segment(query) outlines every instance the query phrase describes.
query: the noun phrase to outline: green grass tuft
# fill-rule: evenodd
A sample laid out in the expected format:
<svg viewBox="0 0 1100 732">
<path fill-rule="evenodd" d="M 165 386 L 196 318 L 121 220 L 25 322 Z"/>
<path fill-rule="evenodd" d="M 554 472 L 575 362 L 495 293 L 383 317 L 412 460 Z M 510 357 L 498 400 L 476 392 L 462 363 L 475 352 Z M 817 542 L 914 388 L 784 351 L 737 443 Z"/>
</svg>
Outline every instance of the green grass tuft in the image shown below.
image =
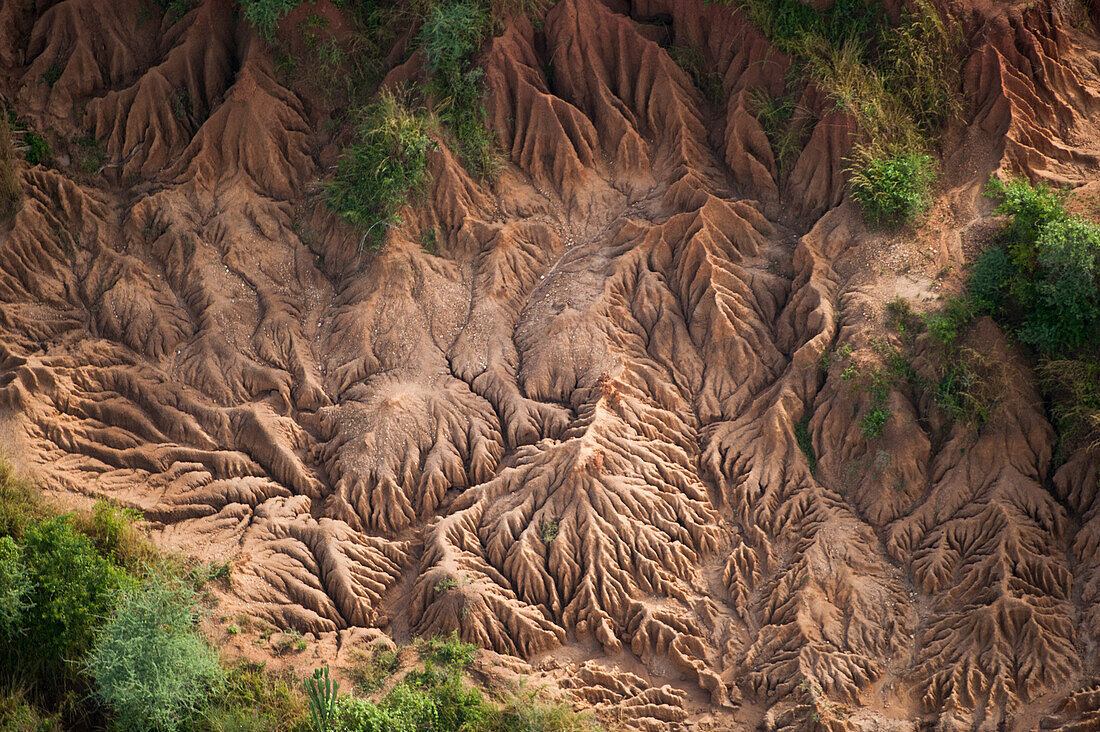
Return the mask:
<svg viewBox="0 0 1100 732">
<path fill-rule="evenodd" d="M 408 109 L 394 96 L 384 93 L 379 102 L 365 109 L 358 130 L 357 141 L 346 150 L 340 162 L 334 179 L 326 189 L 328 205 L 348 222 L 364 231 L 361 243 L 376 249 L 383 241 L 386 227 L 399 223 L 398 211 L 407 201 L 409 196 L 421 190 L 428 180 L 427 155 L 433 144 L 429 132 L 430 124 L 425 115 Z"/>
<path fill-rule="evenodd" d="M 934 160 L 924 153 L 906 153 L 886 158 L 873 157 L 852 170 L 850 181 L 853 198 L 861 205 L 866 216 L 872 223 L 883 226 L 895 226 L 913 221 L 928 208 L 931 201 L 931 185 L 935 177 Z"/>
</svg>

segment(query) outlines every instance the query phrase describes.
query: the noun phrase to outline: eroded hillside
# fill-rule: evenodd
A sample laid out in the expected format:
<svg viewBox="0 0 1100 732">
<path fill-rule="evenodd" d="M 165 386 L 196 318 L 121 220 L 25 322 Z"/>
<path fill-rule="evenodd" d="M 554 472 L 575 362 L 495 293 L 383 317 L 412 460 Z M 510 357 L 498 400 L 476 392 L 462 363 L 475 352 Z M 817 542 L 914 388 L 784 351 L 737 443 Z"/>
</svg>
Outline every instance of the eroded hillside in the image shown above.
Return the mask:
<svg viewBox="0 0 1100 732">
<path fill-rule="evenodd" d="M 485 121 L 503 160 L 498 176 L 477 175 L 445 125 L 428 127 L 427 182 L 398 216 L 372 233 L 346 223 L 327 206 L 323 190 L 352 135 L 343 112 L 359 102 L 316 77 L 377 78 L 358 94 L 428 84 L 415 22 L 391 29 L 384 49 L 358 47 L 350 8 L 321 0 L 296 7 L 268 40 L 232 2 L 155 3 L 148 0 L 13 0 L 0 6 L 0 81 L 13 124 L 21 202 L 0 231 L 0 442 L 19 468 L 62 496 L 107 497 L 142 511 L 163 547 L 234 566 L 222 605 L 316 637 L 333 660 L 380 633 L 396 639 L 452 632 L 504 656 L 499 665 L 532 673 L 629 729 L 783 729 L 1093 729 L 1100 724 L 1100 456 L 1086 443 L 1056 453 L 1060 443 L 1026 353 L 986 316 L 961 336 L 995 386 L 982 420 L 953 419 L 927 388 L 945 356 L 923 327 L 897 328 L 885 305 L 900 295 L 917 314 L 936 311 L 1001 225 L 982 190 L 993 173 L 1070 186 L 1085 207 L 1100 171 L 1100 45 L 1095 4 L 982 2 L 939 7 L 959 27 L 959 111 L 933 130 L 940 177 L 929 213 L 913 225 L 885 233 L 865 223 L 846 182 L 862 126 L 738 6 L 690 0 L 564 0 L 506 16 L 472 61 L 483 73 Z M 790 101 L 786 149 L 760 118 L 760 94 Z M 309 55 L 326 42 L 344 50 L 335 66 L 310 66 Z"/>
</svg>

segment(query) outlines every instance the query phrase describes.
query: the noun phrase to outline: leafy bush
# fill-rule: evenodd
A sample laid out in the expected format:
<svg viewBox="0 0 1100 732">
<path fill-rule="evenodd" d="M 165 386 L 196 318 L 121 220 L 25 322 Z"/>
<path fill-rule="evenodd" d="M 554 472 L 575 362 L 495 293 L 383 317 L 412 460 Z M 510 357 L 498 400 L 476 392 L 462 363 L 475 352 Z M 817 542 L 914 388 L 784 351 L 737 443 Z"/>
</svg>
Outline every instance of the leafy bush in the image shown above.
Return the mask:
<svg viewBox="0 0 1100 732">
<path fill-rule="evenodd" d="M 926 210 L 931 200 L 931 185 L 935 178 L 934 163 L 931 157 L 922 153 L 905 153 L 887 158 L 873 158 L 852 171 L 851 184 L 853 197 L 862 207 L 867 218 L 875 224 L 892 226 L 912 221 Z"/>
<path fill-rule="evenodd" d="M 151 577 L 145 583 L 124 593 L 113 615 L 102 628 L 85 664 L 89 675 L 94 679 L 97 697 L 113 711 L 120 726 L 132 730 L 176 730 L 190 714 L 199 710 L 207 699 L 218 690 L 224 680 L 224 675 L 215 653 L 196 630 L 196 597 L 181 581 Z"/>
<path fill-rule="evenodd" d="M 1060 359 L 1043 361 L 1038 369 L 1044 392 L 1052 398 L 1052 416 L 1059 435 L 1059 452 L 1063 458 L 1076 448 L 1100 445 L 1100 362 L 1093 359 Z"/>
<path fill-rule="evenodd" d="M 454 2 L 441 2 L 433 4 L 429 10 L 421 31 L 420 39 L 429 69 L 442 77 L 449 85 L 455 79 L 465 73 L 471 59 L 479 50 L 484 39 L 491 31 L 490 15 L 479 3 L 468 0 L 458 0 Z"/>
<path fill-rule="evenodd" d="M 988 313 L 1002 313 L 1006 306 L 1010 286 L 1017 276 L 1018 270 L 1011 262 L 1005 249 L 996 245 L 984 251 L 975 262 L 971 269 L 968 286 L 968 295 L 976 311 Z"/>
<path fill-rule="evenodd" d="M 25 612 L 29 606 L 27 598 L 31 588 L 27 570 L 23 562 L 22 551 L 10 536 L 0 537 L 0 642 L 12 642 L 21 632 Z"/>
<path fill-rule="evenodd" d="M 473 174 L 483 178 L 493 178 L 499 170 L 500 162 L 481 98 L 484 70 L 471 64 L 484 40 L 492 31 L 492 17 L 482 4 L 471 0 L 459 0 L 451 2 L 437 2 L 430 7 L 420 34 L 420 40 L 432 78 L 431 88 L 440 120 L 452 133 L 458 145 L 458 152 Z"/>
<path fill-rule="evenodd" d="M 1096 342 L 1100 323 L 1100 230 L 1094 225 L 1078 219 L 1060 219 L 1047 224 L 1041 229 L 1036 243 L 1037 255 L 1037 276 L 1033 279 L 1017 283 L 1016 291 L 1022 303 L 1031 308 L 1019 329 L 1020 339 L 1047 354 L 1068 354 Z"/>
<path fill-rule="evenodd" d="M 75 531 L 68 516 L 61 516 L 31 525 L 25 530 L 22 552 L 31 588 L 26 596 L 29 606 L 24 615 L 23 633 L 17 644 L 18 668 L 27 674 L 37 670 L 45 675 L 60 674 L 71 660 L 81 657 L 91 645 L 95 628 L 111 609 L 119 590 L 132 585 L 132 579 L 107 558 L 99 554 L 89 539 Z"/>
<path fill-rule="evenodd" d="M 300 4 L 303 0 L 241 0 L 244 16 L 266 40 L 271 41 L 273 37 L 279 21 Z"/>
<path fill-rule="evenodd" d="M 809 415 L 806 416 L 795 424 L 795 436 L 798 444 L 808 462 L 811 474 L 816 473 L 816 458 L 813 447 L 812 438 L 809 432 Z"/>
<path fill-rule="evenodd" d="M 200 732 L 244 732 L 252 729 L 258 732 L 302 732 L 311 729 L 307 707 L 300 680 L 291 673 L 272 673 L 262 663 L 244 662 L 228 670 L 222 694 L 217 703 L 206 709 L 193 726 Z"/>
<path fill-rule="evenodd" d="M 947 303 L 943 310 L 925 316 L 925 324 L 931 336 L 941 347 L 952 348 L 961 334 L 970 325 L 974 317 L 974 310 L 970 301 L 965 298 L 952 298 Z"/>
<path fill-rule="evenodd" d="M 108 500 L 101 499 L 96 501 L 90 514 L 78 514 L 73 517 L 74 528 L 90 538 L 100 553 L 113 559 L 116 563 L 132 572 L 140 572 L 156 559 L 156 551 L 134 524 L 143 517 L 138 511 L 121 506 Z"/>
<path fill-rule="evenodd" d="M 970 282 L 971 295 L 976 306 L 1012 326 L 1020 339 L 1046 356 L 1066 356 L 1085 349 L 1094 349 L 1100 339 L 1100 227 L 1081 219 L 1069 216 L 1064 207 L 1066 193 L 1053 191 L 1043 185 L 1033 186 L 1023 179 L 1013 178 L 1006 181 L 991 180 L 988 193 L 1002 199 L 997 211 L 1012 217 L 1003 234 L 1004 246 L 990 249 L 976 263 Z"/>
<path fill-rule="evenodd" d="M 6 119 L 0 115 L 0 223 L 4 223 L 14 216 L 18 210 L 22 194 L 22 190 L 15 167 L 15 155 L 10 128 Z"/>
<path fill-rule="evenodd" d="M 424 117 L 408 109 L 392 95 L 383 94 L 380 102 L 364 110 L 358 132 L 358 139 L 345 153 L 339 164 L 335 178 L 327 188 L 328 205 L 350 223 L 365 230 L 362 242 L 370 241 L 372 249 L 378 247 L 384 238 L 384 227 L 398 222 L 397 212 L 406 202 L 408 195 L 421 189 L 427 180 L 427 153 L 433 144 L 428 132 L 428 122 Z"/>
<path fill-rule="evenodd" d="M 861 433 L 866 439 L 871 440 L 879 438 L 882 434 L 885 426 L 891 414 L 891 409 L 881 406 L 876 406 L 869 410 L 863 418 L 861 422 Z"/>
</svg>

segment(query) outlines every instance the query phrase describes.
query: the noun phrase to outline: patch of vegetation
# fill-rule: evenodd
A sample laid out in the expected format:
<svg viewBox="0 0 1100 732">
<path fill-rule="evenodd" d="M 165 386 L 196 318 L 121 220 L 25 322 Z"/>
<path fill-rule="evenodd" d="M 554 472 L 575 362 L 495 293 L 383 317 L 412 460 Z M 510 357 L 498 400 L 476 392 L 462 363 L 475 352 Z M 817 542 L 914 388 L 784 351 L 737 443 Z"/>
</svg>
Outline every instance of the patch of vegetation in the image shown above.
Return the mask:
<svg viewBox="0 0 1100 732">
<path fill-rule="evenodd" d="M 912 221 L 927 209 L 931 201 L 931 183 L 935 178 L 934 163 L 931 157 L 922 153 L 910 152 L 884 158 L 872 157 L 863 165 L 852 170 L 850 184 L 853 197 L 862 207 L 865 215 L 871 222 L 881 226 L 889 226 Z"/>
<path fill-rule="evenodd" d="M 269 671 L 263 663 L 243 662 L 229 669 L 218 700 L 194 719 L 192 726 L 200 732 L 305 732 L 310 729 L 309 714 L 301 681 L 290 672 L 276 673 Z"/>
<path fill-rule="evenodd" d="M 713 105 L 719 105 L 725 98 L 725 92 L 720 75 L 707 67 L 706 60 L 703 53 L 698 49 L 689 46 L 673 45 L 666 49 L 669 55 L 675 63 L 688 73 L 697 89 L 702 93 L 704 98 Z"/>
<path fill-rule="evenodd" d="M 73 163 L 81 170 L 86 173 L 93 174 L 99 172 L 106 160 L 106 153 L 96 138 L 90 135 L 86 135 L 74 139 Z"/>
<path fill-rule="evenodd" d="M 6 118 L 0 116 L 0 223 L 4 223 L 10 220 L 19 209 L 22 196 L 22 189 L 15 166 L 15 153 L 10 128 Z"/>
<path fill-rule="evenodd" d="M 989 195 L 1002 199 L 997 211 L 1011 217 L 999 246 L 987 250 L 975 265 L 971 288 L 976 305 L 1013 329 L 1018 338 L 1045 357 L 1059 358 L 1095 348 L 1100 341 L 1100 227 L 1084 219 L 1068 215 L 1064 207 L 1066 193 L 1052 191 L 1044 185 L 1032 186 L 1024 179 L 993 180 L 988 189 Z"/>
<path fill-rule="evenodd" d="M 417 646 L 423 666 L 411 670 L 381 699 L 374 701 L 345 696 L 338 699 L 332 729 L 344 732 L 365 732 L 433 730 L 462 730 L 466 732 L 592 732 L 597 729 L 587 716 L 576 714 L 566 705 L 541 700 L 535 692 L 522 688 L 495 703 L 470 684 L 465 672 L 474 660 L 476 649 L 453 636 L 418 642 Z"/>
<path fill-rule="evenodd" d="M 797 96 L 792 93 L 774 97 L 762 89 L 756 89 L 751 94 L 750 99 L 754 114 L 761 125 L 770 144 L 781 177 L 785 176 L 803 148 L 811 129 L 809 125 L 794 125 L 794 117 L 797 110 Z"/>
<path fill-rule="evenodd" d="M 400 664 L 397 652 L 381 645 L 376 645 L 369 655 L 361 654 L 357 657 L 355 665 L 346 670 L 359 692 L 367 695 L 372 694 L 382 688 L 387 680 L 398 670 Z"/>
<path fill-rule="evenodd" d="M 123 593 L 112 616 L 98 632 L 96 642 L 85 662 L 86 671 L 94 681 L 96 695 L 113 713 L 116 721 L 123 729 L 146 729 L 171 730 L 179 728 L 182 722 L 203 708 L 210 697 L 218 692 L 224 681 L 224 673 L 214 652 L 197 632 L 196 595 L 181 581 L 154 576 Z"/>
<path fill-rule="evenodd" d="M 962 46 L 960 30 L 927 0 L 918 0 L 904 10 L 900 22 L 892 26 L 881 3 L 862 0 L 838 0 L 823 12 L 797 0 L 736 0 L 754 24 L 795 63 L 795 72 L 809 78 L 832 98 L 837 108 L 857 121 L 860 137 L 849 159 L 855 197 L 875 225 L 893 226 L 915 219 L 928 205 L 935 176 L 929 142 L 944 121 L 961 109 L 958 72 Z M 769 139 L 781 139 L 774 120 L 768 121 Z M 768 107 L 755 105 L 767 115 Z"/>
<path fill-rule="evenodd" d="M 1000 379 L 994 379 L 993 366 L 976 351 L 970 348 L 962 348 L 954 351 L 950 359 L 944 361 L 939 380 L 935 387 L 935 402 L 954 420 L 979 425 L 987 421 L 1001 395 L 1003 383 L 1003 373 Z"/>
<path fill-rule="evenodd" d="M 427 181 L 427 154 L 433 144 L 429 131 L 430 122 L 425 115 L 411 110 L 395 97 L 384 93 L 379 102 L 363 110 L 356 141 L 346 151 L 326 192 L 329 206 L 351 224 L 364 230 L 360 247 L 378 248 L 383 240 L 386 227 L 399 223 L 397 212 L 411 194 L 421 190 Z"/>
<path fill-rule="evenodd" d="M 498 174 L 502 164 L 482 101 L 484 70 L 472 62 L 493 29 L 492 13 L 483 4 L 469 0 L 435 2 L 430 6 L 420 33 L 420 42 L 431 77 L 430 89 L 439 118 L 455 139 L 458 153 L 470 171 L 479 178 L 492 179 Z"/>
<path fill-rule="evenodd" d="M 809 422 L 810 418 L 808 414 L 795 424 L 795 434 L 798 445 L 806 457 L 812 474 L 816 474 L 816 458 L 813 447 L 812 438 L 809 432 Z"/>
<path fill-rule="evenodd" d="M 63 72 L 61 65 L 57 62 L 54 62 L 41 74 L 40 81 L 52 88 L 60 78 Z"/>
<path fill-rule="evenodd" d="M 882 406 L 874 406 L 862 418 L 860 427 L 862 435 L 868 440 L 872 440 L 880 438 L 883 432 L 884 428 L 892 413 L 889 408 Z"/>
<path fill-rule="evenodd" d="M 555 519 L 541 523 L 539 532 L 541 538 L 544 543 L 549 544 L 557 537 L 560 529 L 560 522 L 556 519 Z"/>
<path fill-rule="evenodd" d="M 1100 447 L 1100 362 L 1094 359 L 1046 359 L 1039 364 L 1038 372 L 1044 392 L 1051 401 L 1051 412 L 1054 424 L 1059 435 L 1059 457 L 1066 458 L 1072 450 L 1083 447 Z"/>
<path fill-rule="evenodd" d="M 244 16 L 265 39 L 270 42 L 274 37 L 279 21 L 302 3 L 302 0 L 239 0 Z"/>
</svg>

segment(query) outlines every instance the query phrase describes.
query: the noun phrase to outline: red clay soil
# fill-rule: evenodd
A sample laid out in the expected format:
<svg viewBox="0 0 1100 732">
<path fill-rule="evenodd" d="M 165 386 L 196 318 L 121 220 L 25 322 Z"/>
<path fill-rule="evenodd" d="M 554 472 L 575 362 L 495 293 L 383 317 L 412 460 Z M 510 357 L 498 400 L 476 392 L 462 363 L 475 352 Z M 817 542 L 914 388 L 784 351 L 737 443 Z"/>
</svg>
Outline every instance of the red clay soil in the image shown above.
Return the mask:
<svg viewBox="0 0 1100 732">
<path fill-rule="evenodd" d="M 474 181 L 444 146 L 431 154 L 431 185 L 372 253 L 325 209 L 316 192 L 336 156 L 315 96 L 280 82 L 269 46 L 222 0 L 200 0 L 178 19 L 143 0 L 10 1 L 0 6 L 0 88 L 21 117 L 56 143 L 51 164 L 20 167 L 23 207 L 0 231 L 0 442 L 20 471 L 70 501 L 108 497 L 143 511 L 162 547 L 234 567 L 219 609 L 307 634 L 314 646 L 294 664 L 337 663 L 368 642 L 452 631 L 496 653 L 485 673 L 534 675 L 623 729 L 1100 730 L 1100 455 L 1082 450 L 1052 470 L 1054 434 L 1029 367 L 992 322 L 980 321 L 966 344 L 995 366 L 1003 384 L 991 418 L 979 427 L 947 421 L 928 395 L 896 382 L 885 401 L 892 414 L 878 440 L 860 432 L 873 396 L 849 377 L 882 365 L 884 303 L 901 293 L 925 311 L 992 231 L 983 184 L 999 170 L 1077 187 L 1100 178 L 1100 13 L 1065 15 L 1067 2 L 953 4 L 971 45 L 964 72 L 966 119 L 946 131 L 938 199 L 922 228 L 888 235 L 868 230 L 845 194 L 845 165 L 856 128 L 811 84 L 798 104 L 813 117 L 805 146 L 782 177 L 750 99 L 757 88 L 780 92 L 790 63 L 735 7 L 692 0 L 560 0 L 535 23 L 518 18 L 485 48 L 488 115 L 509 164 L 494 185 Z M 699 50 L 725 91 L 717 106 L 669 56 L 660 34 Z M 77 136 L 99 139 L 104 159 L 81 167 Z M 934 345 L 925 337 L 914 345 L 916 371 L 933 369 Z M 806 424 L 817 468 L 797 442 L 798 423 Z M 417 56 L 389 81 L 416 75 Z"/>
</svg>

